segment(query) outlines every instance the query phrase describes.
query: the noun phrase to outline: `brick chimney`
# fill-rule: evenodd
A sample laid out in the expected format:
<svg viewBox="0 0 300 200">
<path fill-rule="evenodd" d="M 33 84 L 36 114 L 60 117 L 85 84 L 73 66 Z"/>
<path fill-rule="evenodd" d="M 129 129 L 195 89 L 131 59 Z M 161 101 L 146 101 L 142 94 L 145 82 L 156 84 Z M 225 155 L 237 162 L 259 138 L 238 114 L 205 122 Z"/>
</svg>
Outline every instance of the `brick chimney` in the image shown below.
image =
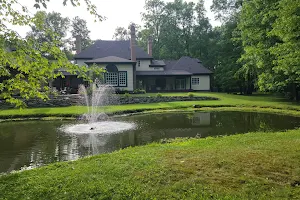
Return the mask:
<svg viewBox="0 0 300 200">
<path fill-rule="evenodd" d="M 130 28 L 131 34 L 130 32 L 131 36 L 130 44 L 131 54 L 131 59 L 132 61 L 136 61 L 136 32 L 135 25 L 133 24 L 131 24 Z"/>
<path fill-rule="evenodd" d="M 149 36 L 148 41 L 148 53 L 152 58 L 153 52 L 152 53 L 153 49 L 152 51 L 153 47 L 153 41 L 151 36 Z"/>
<path fill-rule="evenodd" d="M 79 54 L 80 53 L 82 49 L 81 42 L 81 36 L 79 35 L 76 36 L 75 46 L 76 50 L 76 54 Z"/>
<path fill-rule="evenodd" d="M 131 56 L 131 60 L 135 62 L 136 62 L 136 33 L 135 24 L 132 23 L 130 26 L 130 30 L 131 38 L 130 42 Z M 133 64 L 133 88 L 135 91 L 136 87 L 136 64 L 137 63 Z"/>
</svg>

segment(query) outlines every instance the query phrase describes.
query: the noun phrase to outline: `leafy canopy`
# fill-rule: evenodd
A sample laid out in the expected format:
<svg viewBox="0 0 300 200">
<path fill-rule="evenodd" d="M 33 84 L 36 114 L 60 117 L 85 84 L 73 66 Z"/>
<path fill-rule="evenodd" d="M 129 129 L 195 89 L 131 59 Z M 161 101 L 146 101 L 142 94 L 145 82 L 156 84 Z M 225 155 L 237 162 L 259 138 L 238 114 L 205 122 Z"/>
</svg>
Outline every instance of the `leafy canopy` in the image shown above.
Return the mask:
<svg viewBox="0 0 300 200">
<path fill-rule="evenodd" d="M 20 106 L 25 106 L 23 99 L 36 98 L 47 99 L 50 92 L 48 82 L 57 77 L 63 75 L 56 71 L 60 68 L 66 68 L 70 73 L 77 74 L 81 77 L 88 79 L 89 70 L 98 73 L 102 70 L 98 70 L 94 67 L 89 68 L 79 67 L 70 63 L 61 46 L 64 42 L 60 39 L 64 36 L 62 32 L 54 32 L 53 26 L 55 19 L 58 15 L 52 13 L 50 18 L 54 18 L 47 22 L 46 14 L 42 12 L 38 12 L 34 17 L 30 16 L 28 8 L 22 5 L 20 1 L 16 0 L 2 0 L 0 8 L 0 99 L 4 99 L 8 102 Z M 95 16 L 95 20 L 102 21 L 104 18 L 98 14 L 96 6 L 92 4 L 90 0 L 64 0 L 63 3 L 65 6 L 69 3 L 73 6 L 79 6 L 83 2 L 86 4 L 88 12 Z M 7 26 L 7 24 L 36 27 L 33 34 L 29 37 L 23 39 L 18 33 Z M 46 7 L 50 0 L 36 0 L 32 2 L 36 8 Z M 68 23 L 66 19 L 63 23 Z M 21 6 L 21 10 L 17 8 Z"/>
</svg>

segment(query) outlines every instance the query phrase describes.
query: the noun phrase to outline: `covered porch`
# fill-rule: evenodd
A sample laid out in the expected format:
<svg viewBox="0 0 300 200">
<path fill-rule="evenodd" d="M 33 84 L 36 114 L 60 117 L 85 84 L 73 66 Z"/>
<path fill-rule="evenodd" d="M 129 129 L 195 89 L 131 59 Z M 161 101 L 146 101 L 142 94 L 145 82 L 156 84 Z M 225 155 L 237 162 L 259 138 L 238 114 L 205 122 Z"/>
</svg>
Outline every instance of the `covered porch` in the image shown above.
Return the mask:
<svg viewBox="0 0 300 200">
<path fill-rule="evenodd" d="M 187 91 L 191 90 L 191 76 L 184 75 L 180 76 L 176 75 L 178 76 L 137 76 L 137 88 L 142 89 L 143 89 L 148 92 L 167 91 Z"/>
<path fill-rule="evenodd" d="M 78 75 L 75 75 L 68 72 L 64 69 L 60 69 L 56 71 L 59 72 L 61 72 L 64 77 L 62 77 L 60 76 L 53 80 L 49 81 L 49 85 L 51 88 L 55 88 L 56 90 L 62 94 L 76 94 L 78 93 L 79 85 L 83 84 L 86 85 L 87 85 L 87 81 L 86 83 L 82 78 L 78 78 Z"/>
</svg>

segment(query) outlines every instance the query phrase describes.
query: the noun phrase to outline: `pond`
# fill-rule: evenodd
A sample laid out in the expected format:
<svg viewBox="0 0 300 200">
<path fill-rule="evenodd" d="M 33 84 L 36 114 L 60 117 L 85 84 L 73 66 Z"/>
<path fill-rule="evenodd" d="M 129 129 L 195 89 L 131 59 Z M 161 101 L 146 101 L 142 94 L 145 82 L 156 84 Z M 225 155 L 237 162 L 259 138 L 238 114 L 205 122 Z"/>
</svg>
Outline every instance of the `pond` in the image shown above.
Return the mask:
<svg viewBox="0 0 300 200">
<path fill-rule="evenodd" d="M 300 119 L 296 117 L 262 113 L 234 112 L 191 112 L 189 113 L 169 113 L 136 115 L 111 118 L 111 120 L 130 122 L 134 122 L 136 125 L 135 129 L 124 131 L 120 133 L 103 135 L 71 134 L 67 134 L 61 131 L 60 127 L 71 123 L 75 124 L 75 121 L 38 121 L 6 122 L 0 123 L 0 172 L 4 173 L 25 168 L 31 168 L 54 162 L 74 160 L 85 156 L 109 152 L 132 146 L 142 145 L 167 138 L 186 137 L 201 137 L 227 135 L 238 133 L 244 133 L 256 131 L 280 131 L 300 127 Z"/>
</svg>

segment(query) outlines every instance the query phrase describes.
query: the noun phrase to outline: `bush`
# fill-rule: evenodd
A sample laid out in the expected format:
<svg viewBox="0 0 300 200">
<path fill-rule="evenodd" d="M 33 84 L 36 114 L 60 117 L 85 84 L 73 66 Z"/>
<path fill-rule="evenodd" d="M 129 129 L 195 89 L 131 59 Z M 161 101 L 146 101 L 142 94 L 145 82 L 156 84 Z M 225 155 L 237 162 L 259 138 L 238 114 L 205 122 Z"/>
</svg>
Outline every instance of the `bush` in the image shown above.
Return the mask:
<svg viewBox="0 0 300 200">
<path fill-rule="evenodd" d="M 134 94 L 146 94 L 146 91 L 142 89 L 135 89 L 134 92 Z"/>
<path fill-rule="evenodd" d="M 194 94 L 190 92 L 188 93 L 188 97 L 192 97 L 190 98 L 194 97 Z"/>
<path fill-rule="evenodd" d="M 125 93 L 124 96 L 125 98 L 129 98 L 130 96 L 130 94 L 129 93 Z"/>
<path fill-rule="evenodd" d="M 162 96 L 162 94 L 161 93 L 157 93 L 156 96 L 157 98 L 161 98 Z"/>
</svg>

